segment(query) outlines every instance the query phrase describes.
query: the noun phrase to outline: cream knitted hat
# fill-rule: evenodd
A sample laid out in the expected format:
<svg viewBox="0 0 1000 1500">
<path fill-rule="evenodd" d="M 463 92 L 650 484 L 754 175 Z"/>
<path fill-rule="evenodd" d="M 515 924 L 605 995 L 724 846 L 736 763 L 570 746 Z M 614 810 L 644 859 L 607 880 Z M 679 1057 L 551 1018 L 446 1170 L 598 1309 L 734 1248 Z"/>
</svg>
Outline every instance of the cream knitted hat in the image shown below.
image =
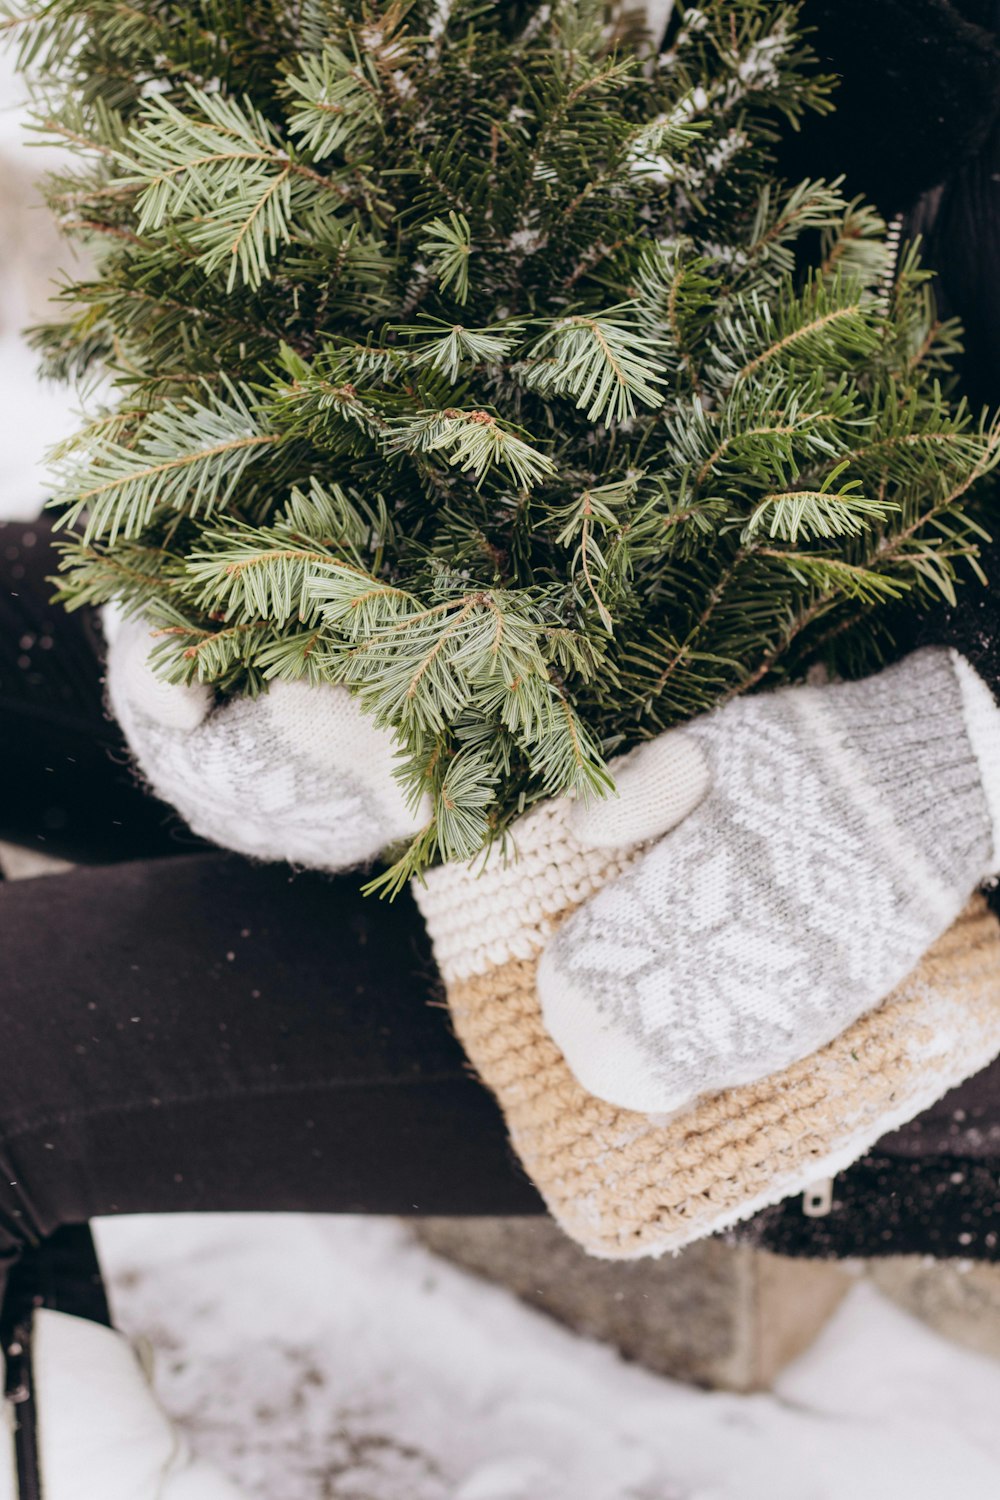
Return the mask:
<svg viewBox="0 0 1000 1500">
<path fill-rule="evenodd" d="M 536 989 L 537 962 L 549 938 L 578 905 L 629 867 L 644 850 L 584 846 L 576 835 L 572 802 L 562 799 L 539 806 L 516 824 L 511 849 L 470 866 L 450 865 L 430 872 L 414 892 L 428 926 L 457 1034 L 473 1064 L 504 1110 L 513 1145 L 553 1215 L 567 1233 L 593 1255 L 621 1259 L 660 1254 L 726 1227 L 847 1167 L 886 1133 L 914 1116 L 1000 1053 L 1000 924 L 978 896 L 893 994 L 816 1053 L 765 1079 L 703 1098 L 671 1117 L 642 1114 L 604 1102 L 582 1089 L 544 1026 Z"/>
</svg>

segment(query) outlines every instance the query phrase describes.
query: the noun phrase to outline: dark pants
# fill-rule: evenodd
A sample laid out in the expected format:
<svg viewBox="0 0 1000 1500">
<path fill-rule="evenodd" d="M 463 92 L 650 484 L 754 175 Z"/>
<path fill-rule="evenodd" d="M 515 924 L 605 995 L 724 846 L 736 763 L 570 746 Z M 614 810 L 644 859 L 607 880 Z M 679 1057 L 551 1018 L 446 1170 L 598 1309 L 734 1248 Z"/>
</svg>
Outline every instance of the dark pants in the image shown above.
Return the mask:
<svg viewBox="0 0 1000 1500">
<path fill-rule="evenodd" d="M 102 710 L 99 631 L 85 612 L 69 617 L 46 603 L 53 562 L 46 530 L 0 526 L 0 838 L 71 858 L 82 866 L 67 874 L 0 886 L 0 1271 L 18 1261 L 46 1299 L 100 1315 L 100 1297 L 79 1225 L 96 1215 L 148 1212 L 246 1210 L 414 1214 L 520 1214 L 540 1212 L 541 1201 L 511 1155 L 498 1108 L 472 1074 L 450 1029 L 421 922 L 407 895 L 390 905 L 359 895 L 359 881 L 261 866 L 206 847 L 134 783 L 120 736 Z M 872 1254 L 908 1250 L 1000 1258 L 993 1226 L 1000 1151 L 1000 1068 L 993 1066 L 838 1181 L 838 1211 L 823 1221 L 803 1217 L 800 1199 L 768 1211 L 739 1232 L 761 1244 L 801 1254 Z"/>
</svg>

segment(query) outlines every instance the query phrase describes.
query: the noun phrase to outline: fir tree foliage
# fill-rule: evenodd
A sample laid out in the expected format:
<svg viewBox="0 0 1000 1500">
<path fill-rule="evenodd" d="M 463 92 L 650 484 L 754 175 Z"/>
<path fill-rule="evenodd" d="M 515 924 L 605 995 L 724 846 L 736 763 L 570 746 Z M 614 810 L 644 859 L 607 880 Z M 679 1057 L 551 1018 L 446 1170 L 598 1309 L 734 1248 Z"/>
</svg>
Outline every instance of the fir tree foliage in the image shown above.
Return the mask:
<svg viewBox="0 0 1000 1500">
<path fill-rule="evenodd" d="M 474 855 L 536 798 L 608 791 L 607 757 L 741 691 L 796 676 L 817 660 L 844 672 L 874 667 L 898 611 L 954 590 L 975 562 L 984 509 L 982 481 L 1000 454 L 1000 431 L 952 398 L 949 365 L 958 330 L 938 320 L 914 250 L 894 269 L 879 216 L 831 182 L 780 183 L 769 154 L 779 124 L 831 105 L 791 2 L 712 0 L 684 11 L 662 56 L 630 18 L 598 0 L 268 0 L 250 5 L 200 0 L 14 0 L 3 24 L 35 86 L 38 131 L 70 147 L 77 163 L 48 181 L 50 205 L 94 266 L 61 289 L 56 317 L 33 334 L 47 374 L 92 383 L 93 419 L 57 454 L 65 553 L 60 594 L 70 606 L 117 600 L 158 627 L 157 668 L 173 680 L 203 679 L 223 693 L 263 691 L 277 677 L 346 684 L 399 741 L 403 784 L 432 798 L 431 820 L 381 882 L 389 891 L 436 859 Z"/>
</svg>

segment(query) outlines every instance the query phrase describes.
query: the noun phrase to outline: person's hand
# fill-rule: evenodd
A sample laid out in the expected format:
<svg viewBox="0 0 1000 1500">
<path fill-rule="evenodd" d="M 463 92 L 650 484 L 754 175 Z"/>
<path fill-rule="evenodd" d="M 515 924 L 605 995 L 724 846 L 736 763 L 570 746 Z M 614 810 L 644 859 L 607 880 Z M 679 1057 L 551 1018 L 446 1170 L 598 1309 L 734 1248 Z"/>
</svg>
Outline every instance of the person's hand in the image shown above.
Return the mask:
<svg viewBox="0 0 1000 1500">
<path fill-rule="evenodd" d="M 665 1113 L 683 1108 L 697 1096 L 764 1079 L 818 1049 L 883 1000 L 955 919 L 978 885 L 1000 867 L 1000 707 L 970 666 L 954 652 L 931 647 L 860 683 L 795 687 L 734 702 L 637 752 L 632 775 L 640 777 L 642 758 L 684 743 L 704 756 L 712 786 L 691 815 L 565 921 L 541 955 L 537 983 L 545 1025 L 579 1081 L 591 1093 L 628 1109 Z M 625 786 L 619 804 L 577 810 L 574 832 L 584 845 L 603 840 L 602 820 L 625 819 L 632 838 L 657 838 L 661 831 Z"/>
<path fill-rule="evenodd" d="M 410 808 L 393 773 L 398 762 L 392 736 L 377 726 L 345 688 L 276 681 L 266 694 L 215 706 L 208 687 L 167 684 L 154 674 L 148 659 L 154 640 L 147 622 L 111 619 L 105 624 L 108 638 L 107 687 L 110 706 L 124 733 L 138 767 L 154 794 L 173 805 L 195 833 L 228 849 L 266 860 L 282 860 L 331 872 L 371 861 L 387 845 L 414 835 L 427 819 L 428 808 Z"/>
</svg>

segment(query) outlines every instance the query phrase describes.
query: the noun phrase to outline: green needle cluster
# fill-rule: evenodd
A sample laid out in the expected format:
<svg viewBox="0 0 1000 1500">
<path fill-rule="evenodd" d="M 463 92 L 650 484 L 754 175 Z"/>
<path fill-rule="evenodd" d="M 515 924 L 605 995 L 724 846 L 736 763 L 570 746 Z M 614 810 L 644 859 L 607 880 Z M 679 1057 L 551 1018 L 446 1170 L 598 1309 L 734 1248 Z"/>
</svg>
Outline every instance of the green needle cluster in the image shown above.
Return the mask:
<svg viewBox="0 0 1000 1500">
<path fill-rule="evenodd" d="M 974 579 L 987 476 L 1000 454 L 1000 430 L 953 397 L 956 326 L 939 322 L 914 249 L 893 265 L 883 222 L 834 182 L 782 183 L 772 157 L 778 130 L 831 102 L 791 3 L 712 0 L 683 12 L 662 54 L 620 8 L 593 0 L 254 0 L 253 4 L 148 0 L 23 0 L 2 13 L 34 88 L 38 130 L 72 149 L 75 165 L 49 178 L 48 201 L 93 268 L 64 284 L 53 321 L 33 331 L 45 372 L 91 389 L 92 420 L 57 455 L 57 505 L 66 537 L 60 593 L 70 607 L 116 600 L 160 627 L 157 666 L 169 679 L 210 681 L 221 694 L 262 691 L 277 677 L 346 684 L 398 739 L 403 783 L 432 795 L 433 818 L 382 879 L 390 891 L 435 860 L 474 855 L 538 797 L 608 789 L 608 757 L 739 692 L 801 674 L 816 661 L 848 673 L 876 666 L 901 614 Z"/>
</svg>

